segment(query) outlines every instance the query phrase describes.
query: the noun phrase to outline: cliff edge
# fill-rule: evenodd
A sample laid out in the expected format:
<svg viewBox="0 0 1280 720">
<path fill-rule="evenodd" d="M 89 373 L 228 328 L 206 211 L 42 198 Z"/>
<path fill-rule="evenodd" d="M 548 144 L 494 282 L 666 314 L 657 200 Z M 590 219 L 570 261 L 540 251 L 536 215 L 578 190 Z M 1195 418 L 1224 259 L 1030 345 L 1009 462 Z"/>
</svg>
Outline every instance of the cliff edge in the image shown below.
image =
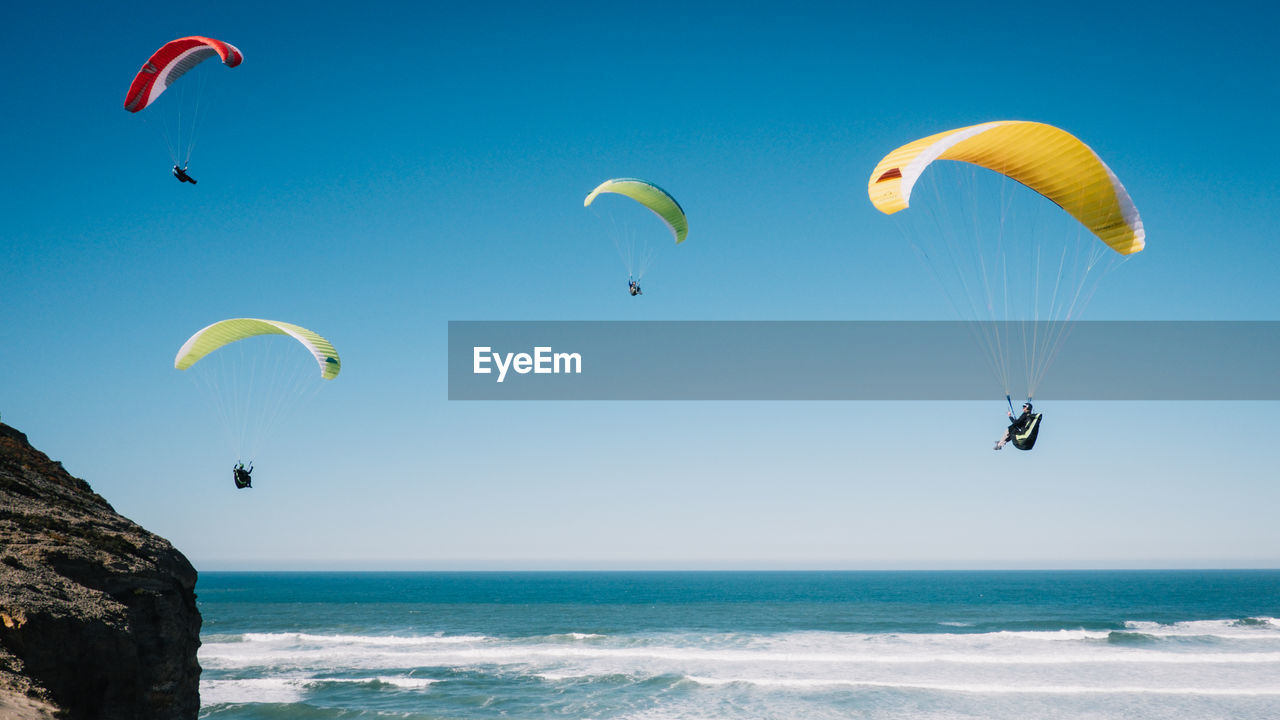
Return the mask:
<svg viewBox="0 0 1280 720">
<path fill-rule="evenodd" d="M 195 718 L 199 709 L 197 653 L 201 623 L 194 591 L 198 573 L 171 544 L 122 516 L 84 482 L 29 444 L 25 435 L 0 422 L 0 717 L 16 720 L 59 718 L 70 720 L 167 720 Z"/>
</svg>

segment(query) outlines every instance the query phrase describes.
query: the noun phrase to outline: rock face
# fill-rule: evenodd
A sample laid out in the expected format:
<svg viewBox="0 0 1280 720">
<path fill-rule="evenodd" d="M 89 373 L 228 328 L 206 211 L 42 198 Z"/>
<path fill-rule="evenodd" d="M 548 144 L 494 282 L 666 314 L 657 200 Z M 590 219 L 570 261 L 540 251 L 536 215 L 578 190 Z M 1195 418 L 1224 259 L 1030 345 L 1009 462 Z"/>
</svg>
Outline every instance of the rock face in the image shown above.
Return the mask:
<svg viewBox="0 0 1280 720">
<path fill-rule="evenodd" d="M 171 720 L 196 717 L 199 708 L 197 655 L 201 617 L 195 604 L 196 570 L 171 544 L 115 512 L 86 482 L 70 475 L 58 464 L 30 446 L 25 435 L 0 422 L 0 718 L 34 718 Z"/>
</svg>

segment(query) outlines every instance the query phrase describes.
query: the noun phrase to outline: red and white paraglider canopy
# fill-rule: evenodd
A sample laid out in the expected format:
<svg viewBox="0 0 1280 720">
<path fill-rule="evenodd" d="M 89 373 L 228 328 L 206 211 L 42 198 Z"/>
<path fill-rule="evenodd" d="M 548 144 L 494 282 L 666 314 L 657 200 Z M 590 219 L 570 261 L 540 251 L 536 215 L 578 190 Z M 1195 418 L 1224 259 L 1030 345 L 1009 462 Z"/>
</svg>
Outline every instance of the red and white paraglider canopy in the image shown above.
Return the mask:
<svg viewBox="0 0 1280 720">
<path fill-rule="evenodd" d="M 243 54 L 235 47 L 222 41 L 202 36 L 190 36 L 177 39 L 167 43 L 155 52 L 136 75 L 129 89 L 124 105 L 127 111 L 135 113 L 149 106 L 177 79 L 200 63 L 213 57 L 219 57 L 226 66 L 234 68 L 243 61 Z"/>
</svg>

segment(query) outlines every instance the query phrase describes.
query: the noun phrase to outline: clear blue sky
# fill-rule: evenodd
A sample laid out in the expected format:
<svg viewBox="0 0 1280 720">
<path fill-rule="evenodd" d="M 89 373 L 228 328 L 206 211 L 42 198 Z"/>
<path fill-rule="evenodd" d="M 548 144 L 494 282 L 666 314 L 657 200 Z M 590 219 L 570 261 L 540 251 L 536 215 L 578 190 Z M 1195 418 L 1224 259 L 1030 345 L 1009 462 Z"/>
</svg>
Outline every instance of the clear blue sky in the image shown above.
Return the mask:
<svg viewBox="0 0 1280 720">
<path fill-rule="evenodd" d="M 928 133 L 994 119 L 1032 119 L 1060 126 L 1088 142 L 1123 179 L 1146 223 L 1148 246 L 1088 307 L 1092 319 L 1279 319 L 1280 146 L 1274 133 L 1280 101 L 1275 8 L 1087 5 L 661 4 L 394 4 L 218 2 L 154 12 L 119 5 L 31 4 L 6 8 L 0 33 L 8 59 L 0 205 L 0 414 L 134 520 L 172 540 L 200 568 L 927 567 L 1280 566 L 1278 450 L 1239 429 L 1274 424 L 1275 403 L 1061 403 L 1052 408 L 1052 439 L 1026 455 L 988 450 L 1003 421 L 1003 397 L 980 403 L 449 403 L 446 398 L 446 321 L 479 319 L 946 319 L 916 259 L 899 245 L 865 197 L 868 172 L 888 150 Z M 320 331 L 340 348 L 345 368 L 259 457 L 257 487 L 236 493 L 211 409 L 171 360 L 189 333 L 217 319 L 239 316 L 288 320 Z M 156 133 L 120 107 L 133 73 L 162 42 L 193 33 L 229 40 L 245 52 L 244 64 L 217 77 L 221 102 L 191 162 L 199 187 L 176 184 Z M 624 295 L 616 254 L 580 201 L 603 178 L 648 177 L 678 196 L 692 220 L 689 241 L 661 257 L 640 302 Z M 932 417 L 926 442 L 901 433 L 924 412 Z"/>
</svg>

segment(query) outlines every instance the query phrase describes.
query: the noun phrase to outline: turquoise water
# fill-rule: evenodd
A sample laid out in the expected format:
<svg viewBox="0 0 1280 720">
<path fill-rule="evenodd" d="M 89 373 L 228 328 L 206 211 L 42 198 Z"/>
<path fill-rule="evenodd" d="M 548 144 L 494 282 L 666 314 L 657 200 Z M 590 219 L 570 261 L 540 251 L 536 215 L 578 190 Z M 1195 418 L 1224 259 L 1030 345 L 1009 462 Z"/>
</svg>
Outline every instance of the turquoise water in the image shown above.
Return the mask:
<svg viewBox="0 0 1280 720">
<path fill-rule="evenodd" d="M 197 589 L 202 615 L 202 718 L 619 718 L 651 720 L 673 718 L 1228 718 L 1242 720 L 1280 716 L 1280 571 L 1030 572 L 202 573 Z"/>
</svg>

